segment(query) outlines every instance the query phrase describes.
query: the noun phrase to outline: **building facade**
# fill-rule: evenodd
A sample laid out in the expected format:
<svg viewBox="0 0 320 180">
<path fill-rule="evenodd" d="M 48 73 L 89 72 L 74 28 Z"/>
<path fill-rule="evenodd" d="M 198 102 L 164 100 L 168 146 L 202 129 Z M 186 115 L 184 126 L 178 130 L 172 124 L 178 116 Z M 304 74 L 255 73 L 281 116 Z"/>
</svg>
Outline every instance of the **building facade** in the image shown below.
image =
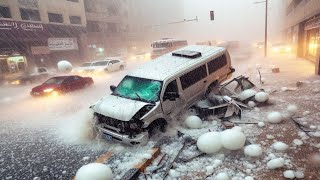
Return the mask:
<svg viewBox="0 0 320 180">
<path fill-rule="evenodd" d="M 297 52 L 297 56 L 306 58 L 310 60 L 315 63 L 315 73 L 320 75 L 320 64 L 319 60 L 320 54 L 320 0 L 287 0 L 286 5 L 286 32 L 287 40 L 293 44 L 296 48 Z"/>
<path fill-rule="evenodd" d="M 128 13 L 127 0 L 84 0 L 85 12 L 87 24 L 87 32 L 86 36 L 87 48 L 86 55 L 89 60 L 97 59 L 101 57 L 121 55 L 126 47 L 127 35 Z"/>
<path fill-rule="evenodd" d="M 83 40 L 83 34 L 86 33 L 86 25 L 85 10 L 83 0 L 0 0 L 0 72 L 5 73 L 21 71 L 25 70 L 28 65 L 47 66 L 56 66 L 57 62 L 63 59 L 73 62 L 81 61 L 84 57 L 83 51 L 86 47 Z"/>
</svg>

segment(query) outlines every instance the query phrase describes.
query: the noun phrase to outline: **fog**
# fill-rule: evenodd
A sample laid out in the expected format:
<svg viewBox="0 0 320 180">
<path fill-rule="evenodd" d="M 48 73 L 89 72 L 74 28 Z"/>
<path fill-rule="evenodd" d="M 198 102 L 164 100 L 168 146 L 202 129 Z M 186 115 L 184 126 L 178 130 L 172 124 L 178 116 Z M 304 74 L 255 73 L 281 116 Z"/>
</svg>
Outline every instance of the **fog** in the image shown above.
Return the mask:
<svg viewBox="0 0 320 180">
<path fill-rule="evenodd" d="M 138 0 L 131 7 L 133 11 L 129 11 L 130 27 L 133 29 L 144 29 L 143 38 L 157 39 L 165 37 L 181 38 L 194 42 L 209 40 L 233 40 L 251 42 L 264 41 L 265 7 L 265 3 L 254 4 L 255 0 L 195 0 L 176 0 L 172 1 Z M 284 1 L 274 0 L 269 0 L 268 17 L 268 25 L 269 39 L 276 41 L 281 40 L 281 36 L 283 31 L 283 13 Z M 169 23 L 194 19 L 198 16 L 198 21 L 193 21 L 174 24 Z M 212 9 L 215 13 L 215 20 L 211 22 L 209 14 Z"/>
</svg>

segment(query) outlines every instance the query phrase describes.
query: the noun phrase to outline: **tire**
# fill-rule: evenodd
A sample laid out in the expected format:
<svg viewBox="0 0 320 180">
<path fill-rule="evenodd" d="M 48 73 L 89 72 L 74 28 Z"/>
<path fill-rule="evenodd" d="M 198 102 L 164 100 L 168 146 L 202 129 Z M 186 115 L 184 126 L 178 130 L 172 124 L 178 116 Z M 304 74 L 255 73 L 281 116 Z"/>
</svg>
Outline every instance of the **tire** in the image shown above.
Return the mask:
<svg viewBox="0 0 320 180">
<path fill-rule="evenodd" d="M 153 122 L 148 126 L 148 130 L 149 138 L 153 136 L 159 131 L 163 133 L 166 131 L 167 123 L 164 119 L 158 119 L 160 120 L 156 120 Z"/>
<path fill-rule="evenodd" d="M 121 72 L 123 69 L 124 71 L 124 66 L 122 64 L 120 67 Z"/>
</svg>

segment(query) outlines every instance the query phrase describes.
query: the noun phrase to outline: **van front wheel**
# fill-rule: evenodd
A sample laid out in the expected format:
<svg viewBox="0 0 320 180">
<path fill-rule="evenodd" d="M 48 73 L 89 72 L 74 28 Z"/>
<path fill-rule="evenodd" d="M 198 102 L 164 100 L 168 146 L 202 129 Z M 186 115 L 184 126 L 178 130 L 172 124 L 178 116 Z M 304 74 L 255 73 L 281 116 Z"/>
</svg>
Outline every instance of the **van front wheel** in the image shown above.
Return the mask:
<svg viewBox="0 0 320 180">
<path fill-rule="evenodd" d="M 208 97 L 208 96 L 212 91 L 215 95 L 216 94 L 220 93 L 218 92 L 219 88 L 219 82 L 217 81 L 215 81 L 209 85 L 206 91 L 205 96 Z"/>
<path fill-rule="evenodd" d="M 160 132 L 164 133 L 166 131 L 167 123 L 164 119 L 158 119 L 160 120 L 156 120 L 149 125 L 148 127 L 148 131 L 149 137 L 151 137 L 156 134 L 156 133 L 160 131 Z"/>
</svg>

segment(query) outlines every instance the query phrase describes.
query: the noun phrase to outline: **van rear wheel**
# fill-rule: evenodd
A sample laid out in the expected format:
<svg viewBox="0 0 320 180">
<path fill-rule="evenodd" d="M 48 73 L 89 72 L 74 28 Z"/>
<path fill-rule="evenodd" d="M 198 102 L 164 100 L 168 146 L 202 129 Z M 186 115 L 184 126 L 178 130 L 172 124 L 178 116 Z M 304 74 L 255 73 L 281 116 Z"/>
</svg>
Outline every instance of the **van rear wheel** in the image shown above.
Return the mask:
<svg viewBox="0 0 320 180">
<path fill-rule="evenodd" d="M 167 123 L 164 119 L 158 119 L 160 120 L 156 120 L 149 125 L 148 127 L 148 131 L 149 137 L 151 137 L 155 135 L 156 133 L 160 131 L 160 132 L 164 133 L 166 131 Z"/>
</svg>

